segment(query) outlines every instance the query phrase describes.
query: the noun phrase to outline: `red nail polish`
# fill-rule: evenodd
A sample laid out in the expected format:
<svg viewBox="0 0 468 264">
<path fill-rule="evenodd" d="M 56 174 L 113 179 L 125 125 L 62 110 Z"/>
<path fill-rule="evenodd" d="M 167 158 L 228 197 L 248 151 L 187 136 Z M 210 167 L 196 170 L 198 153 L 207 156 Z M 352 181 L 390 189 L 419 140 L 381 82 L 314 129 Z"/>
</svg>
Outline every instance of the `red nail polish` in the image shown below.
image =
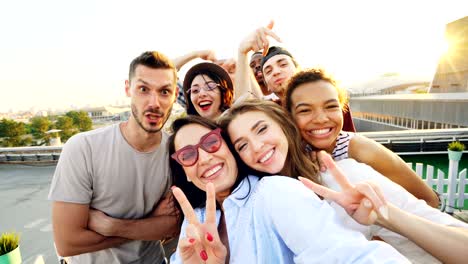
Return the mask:
<svg viewBox="0 0 468 264">
<path fill-rule="evenodd" d="M 213 236 L 208 232 L 207 231 L 207 236 L 206 237 L 208 241 L 212 242 L 213 240 Z"/>
<path fill-rule="evenodd" d="M 195 239 L 194 238 L 190 238 L 189 241 L 189 242 L 193 244 L 195 241 Z"/>
<path fill-rule="evenodd" d="M 200 256 L 204 262 L 205 261 L 208 259 L 208 256 L 205 250 L 203 250 L 200 252 Z"/>
</svg>

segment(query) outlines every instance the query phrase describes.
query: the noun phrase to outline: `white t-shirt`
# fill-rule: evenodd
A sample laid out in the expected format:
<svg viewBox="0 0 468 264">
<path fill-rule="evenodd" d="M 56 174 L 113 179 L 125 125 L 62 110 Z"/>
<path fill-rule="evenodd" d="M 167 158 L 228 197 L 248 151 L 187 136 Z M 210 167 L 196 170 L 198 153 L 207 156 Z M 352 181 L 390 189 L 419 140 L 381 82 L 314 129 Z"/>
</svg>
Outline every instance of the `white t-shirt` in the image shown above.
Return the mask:
<svg viewBox="0 0 468 264">
<path fill-rule="evenodd" d="M 279 99 L 279 98 L 275 93 L 271 93 L 271 94 L 265 96 L 265 94 L 262 98 L 262 99 L 267 100 L 269 100 L 274 101 Z"/>
<path fill-rule="evenodd" d="M 468 228 L 468 224 L 458 220 L 449 215 L 427 205 L 425 201 L 418 199 L 399 185 L 393 182 L 373 169 L 373 168 L 363 163 L 359 163 L 353 159 L 346 159 L 335 162 L 345 173 L 351 183 L 356 183 L 368 180 L 371 180 L 377 183 L 381 189 L 386 199 L 397 207 L 405 211 L 421 217 L 433 222 L 449 226 Z M 335 209 L 349 228 L 359 231 L 369 239 L 376 235 L 393 246 L 413 263 L 442 263 L 434 257 L 405 237 L 377 225 L 367 226 L 361 225 L 353 220 L 342 207 L 333 202 L 331 204 Z M 334 190 L 340 190 L 340 187 L 331 174 L 326 172 L 322 174 L 323 184 Z"/>
<path fill-rule="evenodd" d="M 167 143 L 168 134 L 163 133 L 160 146 L 154 151 L 146 153 L 139 152 L 132 148 L 124 138 L 118 124 L 78 134 L 69 139 L 63 148 L 51 185 L 49 200 L 82 204 L 86 204 L 115 218 L 126 219 L 137 219 L 144 218 L 154 209 L 155 205 L 169 188 L 170 184 L 170 176 L 168 160 Z M 161 263 L 164 256 L 164 251 L 159 241 L 132 241 L 116 247 L 70 257 L 70 263 Z"/>
</svg>

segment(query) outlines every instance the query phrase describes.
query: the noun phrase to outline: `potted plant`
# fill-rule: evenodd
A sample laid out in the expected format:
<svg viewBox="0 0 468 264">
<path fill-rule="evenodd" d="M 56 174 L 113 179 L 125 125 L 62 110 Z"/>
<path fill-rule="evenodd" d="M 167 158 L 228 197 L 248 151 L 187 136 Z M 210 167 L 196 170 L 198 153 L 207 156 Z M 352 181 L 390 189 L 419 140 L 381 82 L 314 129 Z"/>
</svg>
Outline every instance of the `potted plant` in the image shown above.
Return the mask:
<svg viewBox="0 0 468 264">
<path fill-rule="evenodd" d="M 460 160 L 462 155 L 462 151 L 466 149 L 465 148 L 464 144 L 458 141 L 453 141 L 455 142 L 451 142 L 448 146 L 448 151 L 449 159 L 451 160 L 458 161 Z"/>
<path fill-rule="evenodd" d="M 22 262 L 21 257 L 19 245 L 19 234 L 18 234 L 14 232 L 6 232 L 1 235 L 0 240 L 0 264 L 18 264 Z"/>
</svg>

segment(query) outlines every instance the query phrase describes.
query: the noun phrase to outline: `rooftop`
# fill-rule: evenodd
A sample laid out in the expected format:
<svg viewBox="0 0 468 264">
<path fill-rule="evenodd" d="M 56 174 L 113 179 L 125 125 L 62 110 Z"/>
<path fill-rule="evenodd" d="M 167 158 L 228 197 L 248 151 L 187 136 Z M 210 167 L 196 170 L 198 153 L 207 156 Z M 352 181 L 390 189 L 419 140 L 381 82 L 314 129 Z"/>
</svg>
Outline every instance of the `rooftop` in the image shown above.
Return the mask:
<svg viewBox="0 0 468 264">
<path fill-rule="evenodd" d="M 381 95 L 359 96 L 353 96 L 351 100 L 405 100 L 416 101 L 420 100 L 429 101 L 457 101 L 468 102 L 468 91 L 463 93 L 435 93 L 413 94 L 397 94 Z"/>
</svg>

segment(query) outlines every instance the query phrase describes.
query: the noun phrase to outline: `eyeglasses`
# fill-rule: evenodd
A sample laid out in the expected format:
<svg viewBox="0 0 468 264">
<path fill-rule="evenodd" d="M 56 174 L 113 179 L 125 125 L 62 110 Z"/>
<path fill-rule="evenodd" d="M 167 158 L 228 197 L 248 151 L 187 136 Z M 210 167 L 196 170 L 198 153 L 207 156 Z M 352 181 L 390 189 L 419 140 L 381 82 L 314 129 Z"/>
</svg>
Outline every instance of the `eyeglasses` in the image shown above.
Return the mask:
<svg viewBox="0 0 468 264">
<path fill-rule="evenodd" d="M 203 89 L 206 91 L 212 91 L 216 88 L 218 87 L 222 87 L 222 86 L 214 82 L 207 82 L 206 81 L 205 86 L 197 86 L 199 85 L 193 86 L 187 90 L 187 93 L 197 94 Z"/>
<path fill-rule="evenodd" d="M 219 150 L 222 144 L 221 130 L 220 128 L 216 128 L 203 136 L 200 140 L 198 144 L 194 145 L 188 145 L 180 149 L 170 156 L 175 160 L 181 165 L 187 167 L 193 166 L 198 160 L 199 153 L 198 152 L 198 147 L 209 153 L 213 153 Z"/>
</svg>

